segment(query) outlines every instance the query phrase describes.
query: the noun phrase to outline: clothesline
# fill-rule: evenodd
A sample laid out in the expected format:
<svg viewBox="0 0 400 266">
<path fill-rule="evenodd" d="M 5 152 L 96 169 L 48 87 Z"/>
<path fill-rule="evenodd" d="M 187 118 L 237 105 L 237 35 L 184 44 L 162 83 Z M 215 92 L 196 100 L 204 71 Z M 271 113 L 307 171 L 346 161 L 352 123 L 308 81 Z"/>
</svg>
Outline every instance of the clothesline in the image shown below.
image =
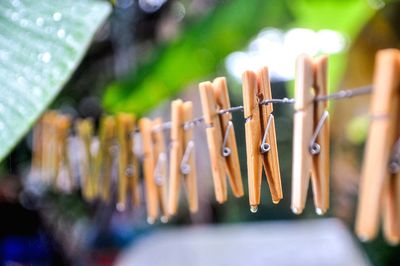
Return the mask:
<svg viewBox="0 0 400 266">
<path fill-rule="evenodd" d="M 315 101 L 323 101 L 338 100 L 350 98 L 357 96 L 366 95 L 372 93 L 372 85 L 367 85 L 351 89 L 341 90 L 337 92 L 323 96 L 319 96 L 315 97 Z M 294 104 L 296 99 L 290 98 L 285 98 L 278 99 L 280 98 L 265 100 L 259 103 L 260 105 L 277 104 Z M 196 126 L 204 122 L 204 117 L 202 116 L 186 122 L 183 126 L 185 129 Z M 228 109 L 222 109 L 218 111 L 219 115 L 241 111 L 243 111 L 243 106 L 235 106 Z M 169 130 L 171 127 L 171 122 L 167 121 L 160 126 L 152 129 L 155 130 Z M 135 133 L 139 133 L 139 130 L 135 130 L 134 134 Z"/>
</svg>

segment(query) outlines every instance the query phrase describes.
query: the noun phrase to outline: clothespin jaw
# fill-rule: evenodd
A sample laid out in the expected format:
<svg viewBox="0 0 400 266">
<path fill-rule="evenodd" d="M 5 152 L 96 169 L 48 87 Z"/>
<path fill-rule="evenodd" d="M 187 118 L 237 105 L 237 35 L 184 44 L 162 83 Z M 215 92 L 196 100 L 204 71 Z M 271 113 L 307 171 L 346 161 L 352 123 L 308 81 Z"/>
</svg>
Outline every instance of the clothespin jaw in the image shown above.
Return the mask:
<svg viewBox="0 0 400 266">
<path fill-rule="evenodd" d="M 170 157 L 169 191 L 168 200 L 168 211 L 171 216 L 176 214 L 178 208 L 180 187 L 181 185 L 181 180 L 180 163 L 181 163 L 184 146 L 183 141 L 183 112 L 182 108 L 183 102 L 180 99 L 172 101 L 171 106 L 171 124 Z"/>
<path fill-rule="evenodd" d="M 138 178 L 137 174 L 138 170 L 135 168 L 134 163 L 135 155 L 133 149 L 133 139 L 132 135 L 134 131 L 135 127 L 135 116 L 132 114 L 125 113 L 121 113 L 116 116 L 117 128 L 117 133 L 119 146 L 119 150 L 118 179 L 118 192 L 117 209 L 121 211 L 126 209 L 128 191 L 131 191 L 132 201 L 136 206 L 139 203 L 134 200 L 138 198 Z"/>
<path fill-rule="evenodd" d="M 184 149 L 180 166 L 181 172 L 184 176 L 186 187 L 189 209 L 193 213 L 198 212 L 198 202 L 197 181 L 195 159 L 195 148 L 193 138 L 193 126 L 187 123 L 192 120 L 193 116 L 193 105 L 191 101 L 185 101 L 182 106 L 183 119 L 184 123 L 183 130 L 183 139 Z"/>
<path fill-rule="evenodd" d="M 232 113 L 226 113 L 221 115 L 220 114 L 221 133 L 224 138 L 224 143 L 226 140 L 226 146 L 221 148 L 224 150 L 228 149 L 229 153 L 225 158 L 226 170 L 234 196 L 237 197 L 242 197 L 244 194 L 243 184 L 241 175 L 240 166 L 237 148 L 236 138 L 234 128 L 232 121 Z M 226 110 L 231 107 L 229 97 L 227 83 L 225 77 L 219 77 L 213 80 L 213 89 L 216 102 L 220 109 Z"/>
<path fill-rule="evenodd" d="M 211 167 L 214 185 L 216 200 L 219 203 L 224 203 L 227 199 L 227 188 L 225 172 L 225 161 L 221 153 L 222 150 L 223 140 L 221 133 L 222 131 L 221 124 L 217 112 L 217 103 L 215 97 L 213 86 L 212 82 L 201 82 L 199 86 L 200 95 L 205 124 L 207 125 L 206 134 L 210 157 Z"/>
<path fill-rule="evenodd" d="M 100 194 L 98 194 L 103 200 L 103 201 L 108 203 L 110 200 L 111 180 L 113 159 L 114 157 L 115 148 L 116 124 L 114 116 L 104 116 L 100 122 L 100 130 L 99 134 L 100 148 L 98 155 L 97 153 L 96 167 L 97 171 L 95 175 L 98 181 L 97 186 L 95 190 Z"/>
<path fill-rule="evenodd" d="M 273 114 L 273 105 L 272 104 L 261 105 L 260 108 L 261 128 L 262 139 L 261 150 L 263 163 L 273 203 L 277 204 L 283 197 L 278 153 L 276 137 L 275 122 Z M 264 67 L 257 72 L 258 90 L 258 101 L 268 100 L 272 99 L 272 96 L 270 82 L 268 68 Z"/>
<path fill-rule="evenodd" d="M 382 201 L 384 205 L 384 230 L 385 236 L 389 242 L 398 243 L 399 239 L 399 214 L 398 205 L 399 196 L 397 188 L 392 186 L 398 182 L 398 176 L 389 172 L 390 157 L 394 144 L 399 137 L 399 95 L 400 79 L 399 75 L 400 69 L 400 51 L 393 49 L 388 49 L 377 52 L 376 59 L 373 84 L 373 90 L 370 113 L 372 117 L 370 124 L 369 129 L 361 175 L 360 189 L 356 222 L 356 232 L 359 238 L 365 241 L 373 239 L 377 234 Z"/>
<path fill-rule="evenodd" d="M 326 107 L 326 103 L 319 103 L 315 101 L 315 97 L 326 95 L 327 91 L 327 57 L 322 57 L 315 60 L 306 55 L 302 55 L 297 59 L 296 68 L 295 91 L 295 105 L 294 122 L 293 145 L 292 192 L 292 211 L 296 214 L 301 214 L 304 208 L 311 173 L 313 183 L 314 201 L 317 214 L 321 214 L 325 213 L 329 205 L 329 130 Z"/>
<path fill-rule="evenodd" d="M 148 223 L 153 224 L 158 217 L 159 203 L 157 193 L 157 188 L 154 175 L 154 169 L 155 165 L 154 158 L 154 153 L 152 139 L 152 129 L 153 123 L 150 119 L 146 118 L 142 118 L 139 122 L 140 131 L 142 140 L 143 150 L 143 165 L 145 185 L 145 193 L 147 212 L 147 219 Z"/>
<path fill-rule="evenodd" d="M 77 121 L 75 127 L 79 138 L 82 143 L 83 149 L 81 150 L 79 163 L 80 162 L 79 170 L 80 180 L 82 190 L 82 194 L 85 199 L 89 201 L 93 200 L 95 195 L 94 186 L 95 181 L 94 174 L 94 159 L 92 155 L 91 149 L 94 132 L 94 124 L 92 119 L 88 118 L 86 119 L 82 119 Z"/>
<path fill-rule="evenodd" d="M 70 192 L 75 186 L 75 182 L 71 164 L 69 157 L 69 149 L 68 140 L 71 126 L 72 122 L 70 116 L 66 115 L 59 114 L 56 119 L 57 151 L 57 158 L 58 164 L 57 171 L 56 182 L 59 187 L 66 192 Z"/>
<path fill-rule="evenodd" d="M 246 148 L 248 176 L 249 197 L 250 209 L 252 212 L 256 212 L 260 203 L 260 195 L 262 176 L 262 157 L 260 153 L 261 137 L 261 129 L 259 105 L 257 97 L 258 90 L 257 75 L 252 71 L 245 71 L 242 75 L 243 97 L 243 101 L 245 124 Z"/>
<path fill-rule="evenodd" d="M 167 195 L 167 178 L 168 174 L 167 157 L 167 151 L 163 132 L 162 125 L 162 118 L 158 118 L 153 121 L 153 130 L 152 135 L 154 154 L 154 175 L 155 183 L 157 188 L 157 192 L 161 214 L 161 220 L 164 224 L 168 221 L 169 213 L 168 215 Z"/>
</svg>

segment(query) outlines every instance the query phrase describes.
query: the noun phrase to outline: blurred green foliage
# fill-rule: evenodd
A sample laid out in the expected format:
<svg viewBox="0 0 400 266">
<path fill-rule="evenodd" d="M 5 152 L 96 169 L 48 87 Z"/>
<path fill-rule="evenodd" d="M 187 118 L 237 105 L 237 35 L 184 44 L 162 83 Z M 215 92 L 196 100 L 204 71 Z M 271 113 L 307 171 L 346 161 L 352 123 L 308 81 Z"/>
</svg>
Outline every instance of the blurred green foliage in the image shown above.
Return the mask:
<svg viewBox="0 0 400 266">
<path fill-rule="evenodd" d="M 196 24 L 189 25 L 180 37 L 169 44 L 159 48 L 148 58 L 140 63 L 138 67 L 124 78 L 109 85 L 103 99 L 103 104 L 106 110 L 110 112 L 127 111 L 141 114 L 153 107 L 163 99 L 174 96 L 186 86 L 212 76 L 218 71 L 224 58 L 231 52 L 243 48 L 256 33 L 266 26 L 286 29 L 297 27 L 303 27 L 316 30 L 323 29 L 332 29 L 343 33 L 352 41 L 362 27 L 374 13 L 374 9 L 364 0 L 328 0 L 324 1 L 312 0 L 268 0 L 232 0 L 216 7 L 216 9 Z M 331 88 L 336 86 L 344 68 L 345 60 L 345 53 L 332 56 L 330 63 Z"/>
</svg>

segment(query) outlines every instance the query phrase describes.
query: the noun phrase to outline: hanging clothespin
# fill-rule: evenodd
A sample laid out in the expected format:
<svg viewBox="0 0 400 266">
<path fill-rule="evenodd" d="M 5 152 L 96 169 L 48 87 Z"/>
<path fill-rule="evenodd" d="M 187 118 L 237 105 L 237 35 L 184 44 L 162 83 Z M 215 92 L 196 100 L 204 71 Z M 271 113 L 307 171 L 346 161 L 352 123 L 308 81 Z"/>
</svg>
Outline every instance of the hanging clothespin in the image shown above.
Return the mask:
<svg viewBox="0 0 400 266">
<path fill-rule="evenodd" d="M 53 111 L 48 111 L 43 115 L 42 122 L 42 166 L 42 170 L 41 172 L 43 181 L 48 185 L 55 183 L 58 165 L 57 146 L 57 132 L 56 128 L 57 112 Z"/>
<path fill-rule="evenodd" d="M 234 197 L 240 197 L 244 194 L 238 154 L 236 140 L 233 124 L 231 120 L 233 116 L 228 112 L 220 115 L 218 111 L 230 109 L 230 103 L 227 84 L 224 76 L 214 79 L 213 83 L 208 82 L 199 83 L 199 87 L 203 111 L 205 122 L 208 126 L 206 130 L 208 146 L 210 154 L 216 199 L 220 204 L 227 200 L 227 194 L 226 175 L 228 176 Z"/>
<path fill-rule="evenodd" d="M 260 196 L 262 176 L 262 164 L 263 164 L 271 194 L 272 201 L 276 204 L 283 198 L 277 146 L 274 117 L 272 113 L 273 110 L 272 103 L 263 103 L 263 101 L 267 101 L 272 98 L 268 70 L 265 66 L 257 74 L 252 71 L 247 71 L 242 74 L 243 88 L 243 98 L 245 125 L 246 141 L 246 148 L 248 171 L 249 199 L 251 212 L 256 212 L 260 203 Z"/>
<path fill-rule="evenodd" d="M 135 117 L 133 114 L 121 113 L 116 116 L 119 149 L 118 180 L 118 191 L 117 208 L 120 212 L 126 209 L 128 191 L 130 192 L 132 200 L 131 201 L 133 205 L 138 206 L 140 202 L 139 173 L 138 168 L 137 159 L 134 153 L 134 146 L 133 133 L 135 129 Z"/>
<path fill-rule="evenodd" d="M 162 118 L 153 119 L 152 136 L 154 155 L 154 179 L 156 186 L 157 190 L 157 194 L 160 208 L 161 216 L 160 220 L 164 223 L 168 222 L 168 215 L 169 217 L 167 206 L 167 182 L 168 170 L 167 151 L 162 126 Z"/>
<path fill-rule="evenodd" d="M 116 132 L 116 128 L 115 117 L 107 115 L 103 117 L 100 122 L 99 137 L 99 149 L 96 160 L 96 170 L 95 176 L 97 179 L 96 191 L 97 191 L 99 197 L 106 203 L 110 202 L 111 182 L 112 174 L 113 160 L 116 156 L 116 145 L 115 140 Z"/>
<path fill-rule="evenodd" d="M 327 92 L 327 72 L 328 60 L 325 55 L 313 60 L 310 56 L 302 55 L 297 58 L 296 66 L 295 89 L 295 107 L 294 120 L 293 143 L 292 194 L 292 211 L 296 214 L 301 214 L 305 206 L 311 171 L 311 176 L 316 213 L 320 215 L 324 214 L 329 207 L 329 121 L 326 101 L 317 101 L 316 97 L 326 96 Z"/>
<path fill-rule="evenodd" d="M 155 165 L 156 163 L 154 159 L 155 158 L 152 137 L 152 133 L 153 123 L 150 119 L 146 118 L 142 118 L 139 122 L 139 126 L 142 140 L 143 150 L 143 166 L 145 186 L 145 194 L 147 213 L 147 222 L 151 224 L 155 222 L 158 217 L 159 206 L 158 191 L 154 173 Z"/>
<path fill-rule="evenodd" d="M 168 209 L 169 215 L 175 215 L 178 208 L 180 189 L 182 181 L 181 178 L 183 176 L 186 187 L 189 209 L 192 213 L 197 211 L 198 207 L 197 184 L 194 151 L 194 142 L 192 139 L 192 125 L 185 123 L 192 119 L 192 102 L 182 102 L 182 100 L 174 100 L 171 105 L 171 125 L 170 170 L 168 205 Z"/>
<path fill-rule="evenodd" d="M 59 114 L 56 119 L 56 134 L 57 158 L 58 166 L 57 164 L 56 186 L 65 192 L 71 192 L 75 185 L 75 179 L 72 169 L 71 162 L 69 156 L 69 137 L 71 125 L 71 117 L 67 115 Z"/>
<path fill-rule="evenodd" d="M 96 181 L 95 174 L 95 155 L 93 152 L 93 147 L 94 125 L 93 120 L 89 118 L 77 120 L 75 127 L 78 136 L 81 143 L 80 155 L 79 162 L 79 168 L 80 184 L 82 192 L 83 197 L 88 201 L 92 201 L 95 197 L 95 185 Z"/>
<path fill-rule="evenodd" d="M 365 149 L 365 154 L 362 168 L 360 188 L 356 221 L 356 232 L 359 238 L 365 241 L 373 239 L 377 234 L 380 217 L 383 209 L 383 217 L 384 235 L 388 242 L 394 244 L 398 244 L 400 240 L 400 212 L 399 208 L 400 196 L 400 182 L 399 178 L 400 160 L 399 156 L 400 148 L 399 137 L 400 105 L 399 101 L 400 83 L 400 51 L 395 49 L 386 49 L 378 52 L 376 58 L 370 111 L 371 119 L 368 136 Z"/>
<path fill-rule="evenodd" d="M 38 121 L 34 127 L 33 129 L 32 136 L 32 150 L 31 171 L 31 175 L 34 179 L 35 178 L 37 177 L 41 179 L 42 177 L 42 172 L 43 160 L 42 162 L 43 154 L 43 135 L 43 115 Z"/>
</svg>

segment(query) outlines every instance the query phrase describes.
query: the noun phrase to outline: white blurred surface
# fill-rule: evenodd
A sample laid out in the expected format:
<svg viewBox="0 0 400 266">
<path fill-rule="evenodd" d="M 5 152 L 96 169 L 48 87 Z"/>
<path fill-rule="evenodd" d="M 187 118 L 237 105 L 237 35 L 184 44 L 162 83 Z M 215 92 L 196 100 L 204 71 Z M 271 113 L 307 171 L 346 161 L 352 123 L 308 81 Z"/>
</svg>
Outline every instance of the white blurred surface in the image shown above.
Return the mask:
<svg viewBox="0 0 400 266">
<path fill-rule="evenodd" d="M 116 266 L 138 265 L 153 266 L 157 265 L 170 266 L 214 266 L 249 265 L 253 266 L 270 265 L 322 265 L 326 266 L 333 265 L 370 265 L 366 257 L 360 250 L 348 230 L 338 219 L 320 219 L 316 220 L 280 221 L 257 223 L 248 223 L 229 225 L 218 225 L 183 227 L 162 228 L 141 239 L 122 253 L 116 262 Z"/>
</svg>

